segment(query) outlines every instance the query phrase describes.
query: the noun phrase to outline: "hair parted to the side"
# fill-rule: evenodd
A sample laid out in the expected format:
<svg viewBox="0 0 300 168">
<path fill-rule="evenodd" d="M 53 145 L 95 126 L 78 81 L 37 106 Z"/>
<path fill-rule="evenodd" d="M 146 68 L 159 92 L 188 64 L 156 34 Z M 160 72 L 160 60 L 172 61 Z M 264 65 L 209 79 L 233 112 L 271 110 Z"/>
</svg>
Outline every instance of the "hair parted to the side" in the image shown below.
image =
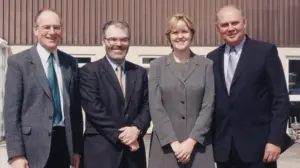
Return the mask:
<svg viewBox="0 0 300 168">
<path fill-rule="evenodd" d="M 102 30 L 102 35 L 104 40 L 106 38 L 106 34 L 105 33 L 108 28 L 113 25 L 114 26 L 121 29 L 127 29 L 128 33 L 128 37 L 130 37 L 130 27 L 128 23 L 122 20 L 113 20 L 106 22 L 103 27 Z"/>
<path fill-rule="evenodd" d="M 193 39 L 195 32 L 194 24 L 192 20 L 191 20 L 189 16 L 186 15 L 181 13 L 178 13 L 174 15 L 169 18 L 167 26 L 167 30 L 165 34 L 165 35 L 169 41 L 170 43 L 170 35 L 173 30 L 176 29 L 177 25 L 179 21 L 183 21 L 187 26 L 192 33 L 192 39 Z M 172 43 L 171 46 L 173 49 Z"/>
</svg>

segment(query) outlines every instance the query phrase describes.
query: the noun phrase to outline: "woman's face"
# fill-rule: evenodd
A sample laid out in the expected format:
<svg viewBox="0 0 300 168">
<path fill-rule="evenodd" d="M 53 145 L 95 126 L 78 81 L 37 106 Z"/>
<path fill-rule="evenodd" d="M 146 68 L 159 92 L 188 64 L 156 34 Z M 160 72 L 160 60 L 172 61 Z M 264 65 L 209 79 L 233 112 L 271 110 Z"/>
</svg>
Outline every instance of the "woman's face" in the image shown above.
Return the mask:
<svg viewBox="0 0 300 168">
<path fill-rule="evenodd" d="M 175 27 L 170 33 L 170 41 L 172 45 L 174 50 L 182 51 L 183 50 L 189 49 L 192 38 L 192 36 L 193 36 L 191 31 L 188 27 L 184 21 L 179 21 Z"/>
</svg>

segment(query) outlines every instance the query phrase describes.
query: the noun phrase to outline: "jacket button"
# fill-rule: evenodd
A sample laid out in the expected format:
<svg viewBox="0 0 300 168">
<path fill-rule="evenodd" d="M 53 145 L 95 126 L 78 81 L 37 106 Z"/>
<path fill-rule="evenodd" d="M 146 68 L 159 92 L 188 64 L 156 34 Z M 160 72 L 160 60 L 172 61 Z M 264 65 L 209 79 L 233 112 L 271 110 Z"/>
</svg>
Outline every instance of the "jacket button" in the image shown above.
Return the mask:
<svg viewBox="0 0 300 168">
<path fill-rule="evenodd" d="M 48 134 L 49 138 L 51 136 L 51 132 L 49 132 Z"/>
<path fill-rule="evenodd" d="M 186 102 L 182 101 L 181 100 L 181 104 L 184 104 Z"/>
<path fill-rule="evenodd" d="M 184 88 L 184 85 L 182 84 L 179 86 L 182 88 Z"/>
<path fill-rule="evenodd" d="M 52 116 L 49 116 L 49 119 L 52 120 Z"/>
<path fill-rule="evenodd" d="M 183 116 L 180 118 L 184 120 L 186 118 Z"/>
</svg>

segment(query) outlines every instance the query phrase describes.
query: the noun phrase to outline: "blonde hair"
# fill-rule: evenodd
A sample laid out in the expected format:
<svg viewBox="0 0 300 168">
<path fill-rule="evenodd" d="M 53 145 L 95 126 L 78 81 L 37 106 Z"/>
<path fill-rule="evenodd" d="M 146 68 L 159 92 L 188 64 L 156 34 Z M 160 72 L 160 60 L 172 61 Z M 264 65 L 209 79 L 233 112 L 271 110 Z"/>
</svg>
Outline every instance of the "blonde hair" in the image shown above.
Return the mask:
<svg viewBox="0 0 300 168">
<path fill-rule="evenodd" d="M 168 21 L 167 30 L 165 34 L 165 35 L 169 41 L 170 43 L 170 35 L 173 30 L 176 29 L 177 25 L 179 21 L 183 21 L 192 33 L 192 40 L 193 38 L 195 33 L 194 24 L 192 20 L 191 21 L 190 17 L 184 14 L 180 13 L 179 13 L 177 14 L 176 14 L 170 17 Z M 171 46 L 173 49 L 172 43 Z"/>
</svg>

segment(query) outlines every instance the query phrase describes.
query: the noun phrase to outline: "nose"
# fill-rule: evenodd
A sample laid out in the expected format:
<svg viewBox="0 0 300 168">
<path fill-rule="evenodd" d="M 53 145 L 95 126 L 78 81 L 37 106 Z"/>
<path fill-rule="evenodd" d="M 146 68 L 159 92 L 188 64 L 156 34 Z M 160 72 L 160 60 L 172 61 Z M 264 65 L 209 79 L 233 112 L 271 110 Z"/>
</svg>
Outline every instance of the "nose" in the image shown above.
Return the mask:
<svg viewBox="0 0 300 168">
<path fill-rule="evenodd" d="M 51 28 L 50 28 L 48 33 L 50 34 L 54 34 L 55 32 L 54 27 L 52 25 Z"/>
<path fill-rule="evenodd" d="M 230 23 L 228 28 L 230 31 L 234 29 L 234 28 Z"/>
<path fill-rule="evenodd" d="M 121 46 L 122 44 L 120 40 L 117 40 L 116 44 L 117 46 Z"/>
<path fill-rule="evenodd" d="M 178 33 L 178 38 L 182 38 L 183 36 L 183 34 L 182 33 Z"/>
</svg>

